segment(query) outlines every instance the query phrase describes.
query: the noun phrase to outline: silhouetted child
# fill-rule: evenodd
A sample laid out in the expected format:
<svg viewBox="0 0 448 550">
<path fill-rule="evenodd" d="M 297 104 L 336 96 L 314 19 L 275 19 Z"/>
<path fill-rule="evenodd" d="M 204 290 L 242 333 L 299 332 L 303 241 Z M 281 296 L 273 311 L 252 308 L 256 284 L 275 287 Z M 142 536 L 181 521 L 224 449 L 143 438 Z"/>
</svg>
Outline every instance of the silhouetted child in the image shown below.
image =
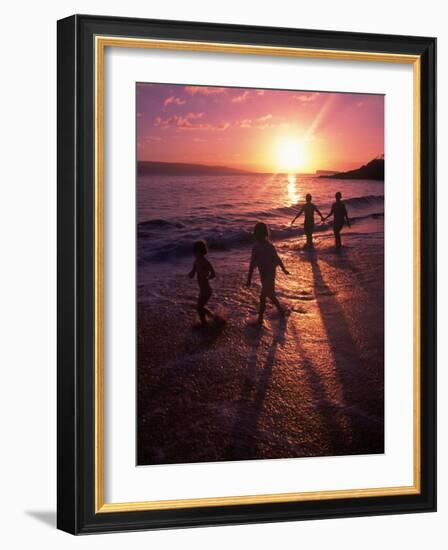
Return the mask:
<svg viewBox="0 0 448 550">
<path fill-rule="evenodd" d="M 306 194 L 306 202 L 299 211 L 294 218 L 291 223 L 292 226 L 296 219 L 300 217 L 303 212 L 304 214 L 304 231 L 306 235 L 306 244 L 309 248 L 313 246 L 314 217 L 314 212 L 317 212 L 323 222 L 323 216 L 317 207 L 311 202 L 312 198 L 311 194 Z"/>
<path fill-rule="evenodd" d="M 349 228 L 351 227 L 347 212 L 346 207 L 343 201 L 341 200 L 342 196 L 340 192 L 337 192 L 335 195 L 336 200 L 333 204 L 330 212 L 324 219 L 328 219 L 332 215 L 334 216 L 333 225 L 334 234 L 335 238 L 335 245 L 338 250 L 342 246 L 340 233 L 345 222 Z"/>
<path fill-rule="evenodd" d="M 289 275 L 273 244 L 269 240 L 269 231 L 266 224 L 260 222 L 255 225 L 254 231 L 255 243 L 253 247 L 246 286 L 250 287 L 254 268 L 258 267 L 262 286 L 260 298 L 258 324 L 262 323 L 266 305 L 267 296 L 275 306 L 281 315 L 284 315 L 284 311 L 277 298 L 275 292 L 275 287 L 276 269 L 279 265 L 285 274 Z"/>
<path fill-rule="evenodd" d="M 206 315 L 207 315 L 214 319 L 215 316 L 205 307 L 209 300 L 212 294 L 212 289 L 208 280 L 215 278 L 215 272 L 210 262 L 206 258 L 207 252 L 208 252 L 206 244 L 204 241 L 198 241 L 193 244 L 192 249 L 195 259 L 192 269 L 189 274 L 189 278 L 193 278 L 197 273 L 197 279 L 199 287 L 199 294 L 197 306 L 197 310 L 202 324 L 206 324 Z"/>
</svg>

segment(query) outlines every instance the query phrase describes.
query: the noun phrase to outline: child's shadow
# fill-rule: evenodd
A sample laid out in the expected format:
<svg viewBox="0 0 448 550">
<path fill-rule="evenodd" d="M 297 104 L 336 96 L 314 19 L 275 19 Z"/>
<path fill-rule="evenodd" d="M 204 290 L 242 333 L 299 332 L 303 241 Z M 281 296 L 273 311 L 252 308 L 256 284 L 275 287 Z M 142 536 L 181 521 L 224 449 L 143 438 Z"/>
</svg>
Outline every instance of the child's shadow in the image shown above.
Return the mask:
<svg viewBox="0 0 448 550">
<path fill-rule="evenodd" d="M 224 330 L 226 325 L 225 321 L 218 319 L 220 320 L 215 320 L 206 324 L 198 324 L 193 326 L 191 332 L 190 336 L 187 340 L 186 346 L 188 353 L 194 353 L 201 349 L 213 347 L 212 346 L 220 336 Z"/>
<path fill-rule="evenodd" d="M 273 323 L 272 328 L 272 337 L 266 354 L 263 353 L 262 345 L 265 328 L 261 325 L 248 324 L 245 329 L 244 340 L 249 349 L 249 355 L 246 369 L 243 374 L 244 378 L 240 396 L 237 402 L 233 429 L 231 431 L 225 455 L 225 460 L 241 460 L 263 458 L 258 448 L 261 438 L 261 429 L 259 425 L 259 421 L 263 408 L 266 395 L 271 383 L 273 369 L 275 362 L 278 345 L 282 345 L 286 334 L 288 318 L 284 317 Z"/>
</svg>

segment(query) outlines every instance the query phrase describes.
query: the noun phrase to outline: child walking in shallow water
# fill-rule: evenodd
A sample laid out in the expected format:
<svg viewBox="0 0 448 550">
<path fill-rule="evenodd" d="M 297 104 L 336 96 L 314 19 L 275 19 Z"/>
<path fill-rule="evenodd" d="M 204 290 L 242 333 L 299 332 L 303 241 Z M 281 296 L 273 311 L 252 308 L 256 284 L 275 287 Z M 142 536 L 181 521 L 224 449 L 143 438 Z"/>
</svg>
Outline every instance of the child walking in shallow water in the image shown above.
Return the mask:
<svg viewBox="0 0 448 550">
<path fill-rule="evenodd" d="M 199 287 L 199 294 L 197 306 L 197 310 L 202 324 L 206 325 L 206 315 L 214 319 L 215 317 L 210 310 L 205 307 L 209 300 L 213 292 L 211 287 L 209 281 L 215 277 L 215 272 L 212 265 L 206 258 L 207 252 L 208 252 L 206 244 L 204 241 L 198 241 L 193 244 L 193 252 L 195 259 L 192 269 L 189 274 L 189 277 L 193 279 L 196 274 Z"/>
<path fill-rule="evenodd" d="M 266 298 L 269 298 L 276 307 L 280 314 L 283 315 L 284 311 L 277 298 L 275 292 L 275 285 L 276 269 L 278 265 L 285 274 L 289 275 L 273 244 L 269 240 L 269 230 L 265 223 L 260 222 L 255 225 L 254 231 L 255 243 L 253 247 L 246 287 L 250 287 L 254 268 L 258 267 L 262 286 L 260 298 L 258 323 L 262 325 L 266 304 Z"/>
</svg>

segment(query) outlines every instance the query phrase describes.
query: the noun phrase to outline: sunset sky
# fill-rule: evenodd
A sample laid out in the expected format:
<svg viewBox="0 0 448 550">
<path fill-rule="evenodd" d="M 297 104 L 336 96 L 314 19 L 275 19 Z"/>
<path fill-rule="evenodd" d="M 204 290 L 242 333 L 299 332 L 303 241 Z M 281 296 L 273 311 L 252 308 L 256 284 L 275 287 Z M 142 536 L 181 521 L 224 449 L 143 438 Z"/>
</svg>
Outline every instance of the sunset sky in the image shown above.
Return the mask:
<svg viewBox="0 0 448 550">
<path fill-rule="evenodd" d="M 313 172 L 317 170 L 346 170 L 358 167 L 384 152 L 384 96 L 378 95 L 251 89 L 138 83 L 136 93 L 137 131 L 137 160 L 194 163 L 235 167 L 257 171 L 274 172 Z"/>
</svg>

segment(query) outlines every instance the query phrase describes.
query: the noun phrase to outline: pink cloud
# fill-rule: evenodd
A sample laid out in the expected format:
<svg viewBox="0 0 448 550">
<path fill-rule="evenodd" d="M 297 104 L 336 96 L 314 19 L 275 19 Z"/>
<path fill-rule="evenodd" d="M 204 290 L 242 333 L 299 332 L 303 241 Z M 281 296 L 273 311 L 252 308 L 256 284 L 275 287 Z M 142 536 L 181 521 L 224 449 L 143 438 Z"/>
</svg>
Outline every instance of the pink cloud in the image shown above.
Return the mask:
<svg viewBox="0 0 448 550">
<path fill-rule="evenodd" d="M 248 99 L 252 99 L 256 96 L 262 96 L 266 93 L 265 92 L 264 90 L 256 90 L 254 91 L 244 90 L 240 95 L 233 97 L 231 101 L 235 103 L 240 103 L 245 101 Z"/>
<path fill-rule="evenodd" d="M 154 121 L 154 126 L 159 127 L 162 129 L 173 127 L 184 130 L 184 129 L 191 130 L 216 130 L 220 131 L 225 130 L 230 127 L 230 123 L 226 122 L 216 124 L 199 122 L 197 121 L 203 117 L 204 113 L 193 113 L 191 112 L 184 116 L 173 115 L 173 116 L 163 119 L 161 117 L 157 117 Z"/>
<path fill-rule="evenodd" d="M 197 86 L 186 86 L 185 89 L 186 92 L 192 95 L 200 94 L 201 95 L 207 95 L 220 94 L 225 92 L 225 88 L 219 87 Z"/>
<path fill-rule="evenodd" d="M 308 94 L 300 94 L 293 97 L 303 103 L 307 103 L 314 102 L 316 99 L 320 94 L 321 93 L 312 93 Z"/>
<path fill-rule="evenodd" d="M 231 101 L 235 103 L 240 103 L 246 101 L 250 96 L 250 92 L 247 90 L 246 89 L 243 93 L 235 97 L 233 97 Z"/>
<path fill-rule="evenodd" d="M 170 96 L 166 98 L 163 104 L 165 106 L 167 106 L 171 104 L 182 105 L 186 104 L 186 100 L 181 100 L 183 99 L 174 96 Z"/>
<path fill-rule="evenodd" d="M 253 119 L 243 119 L 236 122 L 236 125 L 242 128 L 253 128 L 262 129 L 274 126 L 268 122 L 272 119 L 272 114 L 267 114 L 267 115 Z"/>
<path fill-rule="evenodd" d="M 250 119 L 243 119 L 236 122 L 236 125 L 242 128 L 250 128 L 252 125 L 252 120 Z"/>
</svg>

